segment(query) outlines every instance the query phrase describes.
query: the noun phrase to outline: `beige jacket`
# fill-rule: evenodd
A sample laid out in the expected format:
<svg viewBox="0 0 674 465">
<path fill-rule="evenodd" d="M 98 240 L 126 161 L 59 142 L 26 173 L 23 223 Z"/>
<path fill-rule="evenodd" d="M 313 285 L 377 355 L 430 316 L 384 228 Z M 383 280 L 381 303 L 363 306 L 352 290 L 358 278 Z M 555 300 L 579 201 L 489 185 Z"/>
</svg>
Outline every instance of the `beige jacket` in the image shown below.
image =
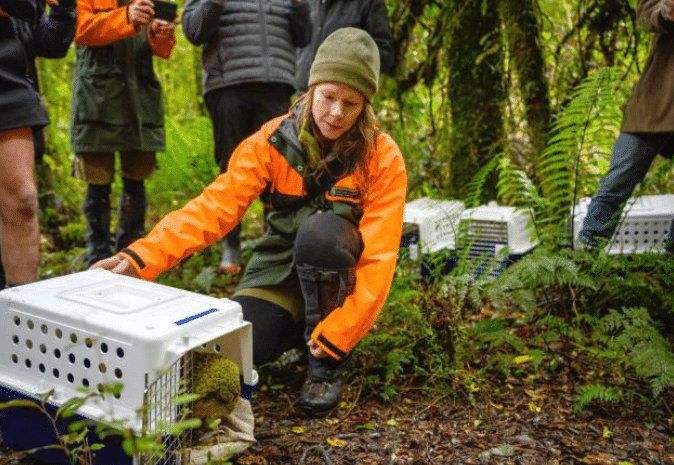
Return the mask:
<svg viewBox="0 0 674 465">
<path fill-rule="evenodd" d="M 639 0 L 637 6 L 637 16 L 639 25 L 648 31 L 654 33 L 650 52 L 641 75 L 625 107 L 623 123 L 621 130 L 625 132 L 669 132 L 674 131 L 674 24 L 664 20 L 661 13 L 666 2 L 662 0 Z"/>
</svg>

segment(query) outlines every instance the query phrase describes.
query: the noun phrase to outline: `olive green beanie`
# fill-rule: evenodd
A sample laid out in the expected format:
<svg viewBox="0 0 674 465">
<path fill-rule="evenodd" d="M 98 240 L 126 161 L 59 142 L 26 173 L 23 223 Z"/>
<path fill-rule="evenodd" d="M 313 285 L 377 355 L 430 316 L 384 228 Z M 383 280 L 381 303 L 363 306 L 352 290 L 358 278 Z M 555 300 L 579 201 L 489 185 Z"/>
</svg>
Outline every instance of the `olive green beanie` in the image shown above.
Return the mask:
<svg viewBox="0 0 674 465">
<path fill-rule="evenodd" d="M 338 29 L 328 36 L 318 49 L 311 67 L 308 83 L 310 87 L 315 84 L 327 81 L 339 82 L 354 87 L 364 94 L 367 100 L 371 101 L 377 90 L 380 65 L 380 57 L 376 43 L 368 33 L 361 29 L 350 27 Z"/>
</svg>

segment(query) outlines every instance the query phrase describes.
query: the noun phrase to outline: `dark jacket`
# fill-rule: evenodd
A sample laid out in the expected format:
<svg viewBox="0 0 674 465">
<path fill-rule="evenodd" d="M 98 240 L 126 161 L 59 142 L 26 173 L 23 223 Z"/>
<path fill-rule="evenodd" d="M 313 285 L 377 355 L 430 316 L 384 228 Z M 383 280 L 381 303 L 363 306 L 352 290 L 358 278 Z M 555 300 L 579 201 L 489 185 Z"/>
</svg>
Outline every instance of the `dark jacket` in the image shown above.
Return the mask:
<svg viewBox="0 0 674 465">
<path fill-rule="evenodd" d="M 0 0 L 0 4 L 6 14 L 0 16 L 0 130 L 28 126 L 37 127 L 44 126 L 48 121 L 47 116 L 41 106 L 35 61 L 35 57 L 58 58 L 65 56 L 74 36 L 75 24 L 75 2 L 71 0 L 62 0 L 60 5 L 51 7 L 49 16 L 45 14 L 44 0 L 30 2 L 16 1 L 12 0 L 11 8 Z M 16 12 L 18 16 L 8 15 Z"/>
<path fill-rule="evenodd" d="M 9 16 L 32 23 L 36 23 L 39 13 L 38 3 L 45 3 L 37 0 L 0 0 L 0 16 Z"/>
<path fill-rule="evenodd" d="M 73 152 L 163 151 L 165 147 L 164 110 L 160 83 L 155 75 L 152 56 L 168 58 L 175 43 L 175 38 L 166 39 L 154 38 L 147 32 L 147 26 L 137 30 L 128 20 L 126 0 L 77 0 L 76 60 L 73 72 L 73 89 L 70 140 Z"/>
<path fill-rule="evenodd" d="M 309 16 L 309 7 L 306 1 L 295 3 L 290 0 L 186 0 L 182 16 L 183 31 L 190 42 L 196 45 L 203 45 L 202 57 L 203 90 L 204 94 L 215 89 L 243 83 L 282 83 L 295 87 L 295 48 L 306 45 L 311 37 L 311 26 Z"/>
<path fill-rule="evenodd" d="M 395 65 L 395 47 L 393 37 L 389 25 L 387 10 L 384 0 L 306 0 L 311 4 L 312 39 L 307 46 L 298 50 L 297 61 L 296 84 L 298 90 L 302 92 L 307 90 L 310 68 L 318 48 L 328 35 L 338 29 L 345 27 L 354 27 L 362 29 L 369 33 L 377 44 L 380 54 L 380 71 L 391 74 Z"/>
<path fill-rule="evenodd" d="M 622 128 L 622 132 L 669 132 L 674 131 L 674 23 L 664 20 L 661 14 L 663 6 L 666 2 L 662 0 L 639 0 L 637 6 L 637 13 L 638 23 L 648 31 L 654 33 L 650 52 L 641 75 L 624 110 L 624 118 Z"/>
</svg>

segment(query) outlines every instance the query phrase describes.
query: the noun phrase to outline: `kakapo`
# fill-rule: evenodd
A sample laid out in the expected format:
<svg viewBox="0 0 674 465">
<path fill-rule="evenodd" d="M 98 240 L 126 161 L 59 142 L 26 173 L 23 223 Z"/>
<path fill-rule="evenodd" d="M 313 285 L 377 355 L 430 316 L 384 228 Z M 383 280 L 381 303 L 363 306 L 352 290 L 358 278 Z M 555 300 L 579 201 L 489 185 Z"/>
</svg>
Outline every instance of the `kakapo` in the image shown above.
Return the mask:
<svg viewBox="0 0 674 465">
<path fill-rule="evenodd" d="M 218 354 L 195 352 L 193 356 L 194 366 L 194 393 L 202 396 L 193 404 L 193 416 L 207 422 L 228 417 L 235 406 L 241 394 L 241 387 L 238 366 L 230 360 Z"/>
</svg>

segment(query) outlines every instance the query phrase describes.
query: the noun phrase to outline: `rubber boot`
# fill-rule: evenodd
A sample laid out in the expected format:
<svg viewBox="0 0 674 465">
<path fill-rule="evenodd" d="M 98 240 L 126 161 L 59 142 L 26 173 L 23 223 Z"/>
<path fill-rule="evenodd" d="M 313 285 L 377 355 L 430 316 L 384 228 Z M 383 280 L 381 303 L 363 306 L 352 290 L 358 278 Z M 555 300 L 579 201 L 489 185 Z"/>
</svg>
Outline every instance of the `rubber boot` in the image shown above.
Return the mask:
<svg viewBox="0 0 674 465">
<path fill-rule="evenodd" d="M 124 179 L 123 193 L 119 202 L 117 231 L 115 241 L 115 250 L 118 252 L 130 244 L 144 235 L 144 224 L 147 205 L 144 182 Z"/>
<path fill-rule="evenodd" d="M 86 242 L 87 240 L 87 266 L 90 266 L 100 260 L 111 256 L 110 209 L 110 198 L 111 186 L 108 184 L 101 185 L 93 184 L 88 184 L 87 191 L 83 206 L 83 211 L 87 225 Z"/>
<path fill-rule="evenodd" d="M 239 237 L 241 228 L 238 224 L 221 242 L 221 259 L 217 269 L 217 273 L 222 274 L 235 275 L 241 272 L 241 258 L 240 241 Z"/>
</svg>

